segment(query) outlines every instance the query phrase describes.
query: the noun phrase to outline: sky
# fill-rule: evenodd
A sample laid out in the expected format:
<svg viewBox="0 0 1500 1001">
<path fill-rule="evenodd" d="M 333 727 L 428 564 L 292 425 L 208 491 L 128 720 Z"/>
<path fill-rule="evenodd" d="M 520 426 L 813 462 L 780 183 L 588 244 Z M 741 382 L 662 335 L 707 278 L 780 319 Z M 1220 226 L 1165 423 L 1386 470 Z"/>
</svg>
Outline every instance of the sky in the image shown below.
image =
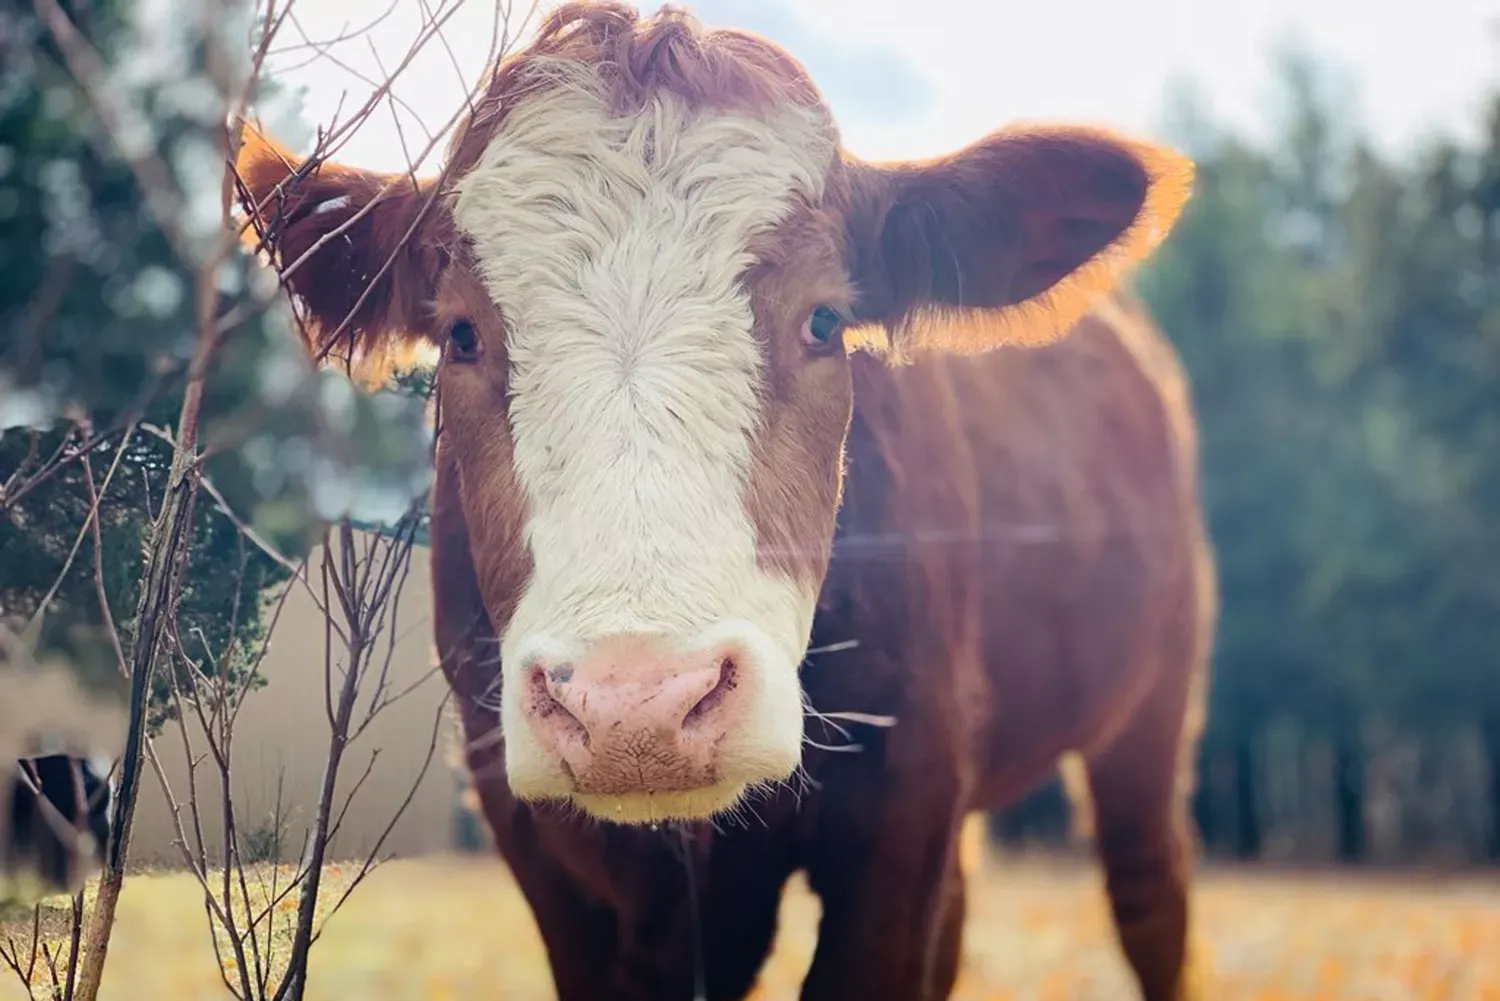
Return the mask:
<svg viewBox="0 0 1500 1001">
<path fill-rule="evenodd" d="M 1011 122 L 1043 119 L 1107 125 L 1148 137 L 1162 137 L 1167 88 L 1187 84 L 1213 118 L 1247 134 L 1266 135 L 1276 124 L 1274 57 L 1278 46 L 1294 42 L 1325 59 L 1350 87 L 1347 114 L 1388 151 L 1398 152 L 1433 131 L 1472 134 L 1481 120 L 1484 95 L 1500 85 L 1500 0 L 1051 0 L 1026 4 L 1006 0 L 684 0 L 705 24 L 753 30 L 783 45 L 811 71 L 839 121 L 845 145 L 855 154 L 876 159 L 936 156 Z M 402 59 L 431 0 L 297 0 L 297 23 L 280 44 L 326 40 L 367 24 L 392 1 L 391 14 L 367 34 L 337 42 L 329 50 L 347 69 L 304 48 L 284 50 L 270 61 L 279 80 L 307 89 L 301 116 L 310 123 L 328 122 L 340 104 L 356 108 L 373 88 L 353 73 L 376 79 Z M 462 106 L 464 91 L 478 78 L 492 35 L 494 0 L 444 0 L 462 3 L 445 25 L 445 45 L 434 42 L 417 56 L 395 85 L 399 108 L 378 114 L 339 152 L 343 162 L 374 169 L 400 170 L 428 144 L 426 131 L 437 131 Z M 420 167 L 433 172 L 440 164 L 440 144 Z M 310 138 L 292 135 L 291 144 L 310 149 Z M 513 0 L 517 23 L 529 0 Z M 537 21 L 515 26 L 523 40 Z M 274 132 L 279 118 L 265 114 Z"/>
</svg>

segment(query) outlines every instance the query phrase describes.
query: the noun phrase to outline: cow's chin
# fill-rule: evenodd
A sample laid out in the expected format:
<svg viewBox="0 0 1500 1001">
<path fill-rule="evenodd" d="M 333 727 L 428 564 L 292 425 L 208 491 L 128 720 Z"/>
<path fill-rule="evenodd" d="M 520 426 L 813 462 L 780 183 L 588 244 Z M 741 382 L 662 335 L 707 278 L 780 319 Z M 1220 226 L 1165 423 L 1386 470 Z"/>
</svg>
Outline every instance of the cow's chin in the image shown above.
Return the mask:
<svg viewBox="0 0 1500 1001">
<path fill-rule="evenodd" d="M 506 772 L 512 792 L 520 800 L 601 821 L 631 826 L 690 821 L 706 821 L 733 814 L 744 802 L 789 783 L 800 763 L 800 739 L 792 744 L 790 753 L 771 753 L 771 748 L 761 747 L 736 761 L 734 755 L 724 762 L 718 779 L 709 784 L 687 788 L 601 792 L 580 791 L 562 769 L 546 768 L 534 772 L 523 767 Z"/>
<path fill-rule="evenodd" d="M 575 793 L 570 797 L 570 803 L 583 813 L 598 820 L 625 825 L 647 825 L 677 821 L 692 821 L 707 820 L 732 811 L 745 795 L 748 785 L 742 782 L 721 781 L 713 785 L 694 789 L 631 793 L 622 795 Z"/>
</svg>

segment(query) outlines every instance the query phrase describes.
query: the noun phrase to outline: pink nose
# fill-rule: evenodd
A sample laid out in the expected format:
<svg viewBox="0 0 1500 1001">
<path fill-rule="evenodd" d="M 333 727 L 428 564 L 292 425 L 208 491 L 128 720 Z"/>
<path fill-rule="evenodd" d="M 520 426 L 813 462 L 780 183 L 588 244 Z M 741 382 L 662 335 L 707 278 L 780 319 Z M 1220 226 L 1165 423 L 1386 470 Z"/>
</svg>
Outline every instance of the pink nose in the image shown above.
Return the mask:
<svg viewBox="0 0 1500 1001">
<path fill-rule="evenodd" d="M 742 713 L 737 687 L 736 653 L 722 649 L 684 655 L 653 638 L 629 636 L 602 641 L 579 663 L 535 663 L 528 667 L 524 711 L 545 751 L 557 756 L 571 775 L 579 793 L 618 794 L 691 789 L 711 785 L 717 780 L 718 746 Z"/>
</svg>

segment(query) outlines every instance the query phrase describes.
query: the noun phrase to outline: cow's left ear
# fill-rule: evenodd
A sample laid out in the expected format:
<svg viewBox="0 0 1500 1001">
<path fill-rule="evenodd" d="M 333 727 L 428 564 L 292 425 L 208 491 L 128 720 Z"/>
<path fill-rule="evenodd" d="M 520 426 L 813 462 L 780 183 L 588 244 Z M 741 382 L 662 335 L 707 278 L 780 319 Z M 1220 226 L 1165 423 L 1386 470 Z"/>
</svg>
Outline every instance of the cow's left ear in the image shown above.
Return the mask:
<svg viewBox="0 0 1500 1001">
<path fill-rule="evenodd" d="M 310 351 L 361 370 L 366 380 L 378 384 L 389 369 L 405 363 L 422 344 L 437 341 L 431 305 L 447 255 L 448 219 L 444 205 L 436 198 L 436 180 L 415 181 L 407 175 L 377 173 L 326 162 L 310 165 L 246 123 L 235 167 L 241 186 L 241 209 L 252 224 L 244 235 L 246 244 L 269 251 L 291 292 L 305 304 L 310 322 L 304 330 Z"/>
<path fill-rule="evenodd" d="M 1008 344 L 1035 345 L 1057 339 L 1166 237 L 1190 195 L 1194 172 L 1191 161 L 1174 151 L 1084 127 L 1045 127 L 995 133 L 954 154 L 927 162 L 884 164 L 850 161 L 851 189 L 847 236 L 851 269 L 858 294 L 855 311 L 863 331 L 851 331 L 851 342 L 899 356 L 930 350 L 973 353 Z"/>
</svg>

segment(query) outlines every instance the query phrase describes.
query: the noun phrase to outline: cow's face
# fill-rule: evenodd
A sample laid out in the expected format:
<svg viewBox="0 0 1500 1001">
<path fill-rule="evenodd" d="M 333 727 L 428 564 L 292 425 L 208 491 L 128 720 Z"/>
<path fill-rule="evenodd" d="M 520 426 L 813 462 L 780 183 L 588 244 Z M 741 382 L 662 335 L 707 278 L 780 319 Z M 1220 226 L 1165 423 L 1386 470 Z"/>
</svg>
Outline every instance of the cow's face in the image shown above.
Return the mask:
<svg viewBox="0 0 1500 1001">
<path fill-rule="evenodd" d="M 277 247 L 289 261 L 387 190 L 325 267 L 304 266 L 292 283 L 325 328 L 351 330 L 358 351 L 420 336 L 440 346 L 441 454 L 461 512 L 484 606 L 500 641 L 500 703 L 508 783 L 524 799 L 564 798 L 605 819 L 629 822 L 712 815 L 735 804 L 751 786 L 786 780 L 799 764 L 804 712 L 798 676 L 832 539 L 852 400 L 848 349 L 974 351 L 1053 338 L 1161 238 L 1184 199 L 1191 169 L 1176 156 L 1086 130 L 1057 128 L 994 135 L 947 158 L 922 164 L 870 165 L 844 155 L 829 113 L 798 66 L 766 42 L 733 32 L 704 32 L 677 13 L 642 20 L 626 9 L 585 4 L 556 13 L 531 48 L 502 67 L 459 143 L 441 197 L 383 177 L 326 166 L 287 201 Z M 248 187 L 261 201 L 288 170 L 279 152 L 253 136 L 240 162 Z M 416 239 L 362 304 L 358 296 L 408 232 Z"/>
</svg>

